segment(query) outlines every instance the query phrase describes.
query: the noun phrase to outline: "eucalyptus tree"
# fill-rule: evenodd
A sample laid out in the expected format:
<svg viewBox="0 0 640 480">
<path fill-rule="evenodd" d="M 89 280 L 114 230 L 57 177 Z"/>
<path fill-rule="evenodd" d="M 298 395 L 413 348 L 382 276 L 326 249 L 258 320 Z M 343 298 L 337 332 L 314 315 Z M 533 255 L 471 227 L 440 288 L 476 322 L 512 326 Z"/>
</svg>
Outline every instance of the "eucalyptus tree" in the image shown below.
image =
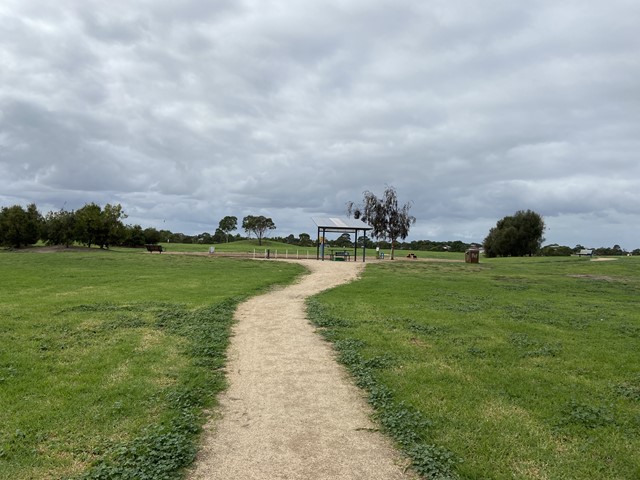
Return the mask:
<svg viewBox="0 0 640 480">
<path fill-rule="evenodd" d="M 266 217 L 262 216 L 255 216 L 249 215 L 243 218 L 242 227 L 249 236 L 253 233 L 258 239 L 259 245 L 262 245 L 262 240 L 268 231 L 276 228 L 276 226 L 271 218 Z"/>
<path fill-rule="evenodd" d="M 391 259 L 394 259 L 395 244 L 397 239 L 405 240 L 408 235 L 411 226 L 416 223 L 416 218 L 408 213 L 413 203 L 409 202 L 401 206 L 399 205 L 396 191 L 394 187 L 388 186 L 380 198 L 368 190 L 363 193 L 363 200 L 362 204 L 356 204 L 353 202 L 347 202 L 347 214 L 357 219 L 361 219 L 372 227 L 371 235 L 373 238 L 390 241 L 391 245 Z"/>
<path fill-rule="evenodd" d="M 238 219 L 234 216 L 226 216 L 220 220 L 218 230 L 224 234 L 226 239 L 227 244 L 229 241 L 229 233 L 237 229 L 237 223 Z"/>
</svg>

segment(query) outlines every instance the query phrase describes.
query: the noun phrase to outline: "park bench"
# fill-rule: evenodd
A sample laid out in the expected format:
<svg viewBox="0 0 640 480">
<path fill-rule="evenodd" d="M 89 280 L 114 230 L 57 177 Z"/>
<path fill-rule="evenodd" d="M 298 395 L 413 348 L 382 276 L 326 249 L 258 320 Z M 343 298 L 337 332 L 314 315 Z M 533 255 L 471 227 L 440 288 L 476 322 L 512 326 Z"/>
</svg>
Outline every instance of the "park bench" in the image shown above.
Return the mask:
<svg viewBox="0 0 640 480">
<path fill-rule="evenodd" d="M 163 249 L 164 248 L 160 245 L 150 244 L 145 245 L 145 246 L 148 251 L 151 252 L 158 251 L 156 252 L 162 253 Z"/>
<path fill-rule="evenodd" d="M 350 259 L 350 253 L 347 251 L 336 251 L 331 254 L 332 260 L 337 261 L 349 261 Z"/>
</svg>

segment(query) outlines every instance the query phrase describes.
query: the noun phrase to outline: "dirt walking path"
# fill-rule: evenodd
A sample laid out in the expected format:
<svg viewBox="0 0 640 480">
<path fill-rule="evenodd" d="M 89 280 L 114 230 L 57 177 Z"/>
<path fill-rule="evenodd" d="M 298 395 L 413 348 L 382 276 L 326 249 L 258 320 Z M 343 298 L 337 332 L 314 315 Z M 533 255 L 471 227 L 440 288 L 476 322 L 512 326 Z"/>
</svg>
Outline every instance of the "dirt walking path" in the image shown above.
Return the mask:
<svg viewBox="0 0 640 480">
<path fill-rule="evenodd" d="M 207 479 L 242 480 L 305 479 L 322 480 L 326 479 L 391 480 L 413 478 L 403 472 L 405 462 L 376 429 L 369 417 L 370 411 L 362 394 L 352 383 L 343 368 L 337 364 L 329 344 L 322 340 L 305 317 L 304 302 L 307 297 L 334 286 L 354 280 L 362 269 L 362 263 L 299 261 L 311 271 L 296 284 L 251 299 L 240 305 L 236 315 L 237 320 L 229 351 L 227 374 L 230 386 L 220 399 L 219 415 L 207 425 L 203 445 L 189 478 L 193 480 Z"/>
</svg>

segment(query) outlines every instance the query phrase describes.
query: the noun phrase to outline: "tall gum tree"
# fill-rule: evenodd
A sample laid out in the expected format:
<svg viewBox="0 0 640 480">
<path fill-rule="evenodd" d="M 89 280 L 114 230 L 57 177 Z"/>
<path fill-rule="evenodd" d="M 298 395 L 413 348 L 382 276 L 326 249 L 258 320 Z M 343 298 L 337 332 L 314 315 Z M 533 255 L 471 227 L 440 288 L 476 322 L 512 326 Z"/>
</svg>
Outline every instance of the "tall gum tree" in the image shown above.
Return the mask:
<svg viewBox="0 0 640 480">
<path fill-rule="evenodd" d="M 219 223 L 218 230 L 224 234 L 227 244 L 229 241 L 229 234 L 233 231 L 237 229 L 237 217 L 233 216 L 226 216 L 221 219 Z"/>
<path fill-rule="evenodd" d="M 262 216 L 255 216 L 249 215 L 243 218 L 242 227 L 249 236 L 252 233 L 256 235 L 259 245 L 262 245 L 262 240 L 266 234 L 270 230 L 274 230 L 276 226 L 271 218 L 266 217 Z"/>
<path fill-rule="evenodd" d="M 385 190 L 381 199 L 368 190 L 363 193 L 363 200 L 362 204 L 356 204 L 353 202 L 347 202 L 347 214 L 363 221 L 372 227 L 372 237 L 383 240 L 388 240 L 391 244 L 391 259 L 394 260 L 395 244 L 397 239 L 405 240 L 408 235 L 411 226 L 416 223 L 416 218 L 408 213 L 413 203 L 409 202 L 399 207 L 396 189 L 392 186 L 388 186 Z"/>
</svg>

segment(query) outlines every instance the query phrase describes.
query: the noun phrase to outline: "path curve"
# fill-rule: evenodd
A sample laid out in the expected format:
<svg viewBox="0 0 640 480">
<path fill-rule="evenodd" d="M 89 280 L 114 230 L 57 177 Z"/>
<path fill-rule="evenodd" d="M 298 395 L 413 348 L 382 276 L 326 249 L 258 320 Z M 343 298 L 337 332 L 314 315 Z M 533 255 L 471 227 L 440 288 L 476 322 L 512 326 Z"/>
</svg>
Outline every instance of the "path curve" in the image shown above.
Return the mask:
<svg viewBox="0 0 640 480">
<path fill-rule="evenodd" d="M 239 306 L 228 355 L 227 374 L 229 387 L 221 396 L 217 415 L 205 428 L 203 445 L 188 478 L 192 480 L 203 480 L 342 479 L 397 480 L 413 478 L 404 473 L 406 462 L 391 446 L 390 441 L 376 430 L 370 418 L 370 411 L 361 391 L 355 387 L 345 371 L 336 361 L 331 346 L 319 336 L 306 318 L 304 304 L 306 298 L 328 288 L 355 280 L 364 266 L 356 262 L 311 261 L 298 261 L 311 271 L 293 285 L 250 299 Z"/>
</svg>

